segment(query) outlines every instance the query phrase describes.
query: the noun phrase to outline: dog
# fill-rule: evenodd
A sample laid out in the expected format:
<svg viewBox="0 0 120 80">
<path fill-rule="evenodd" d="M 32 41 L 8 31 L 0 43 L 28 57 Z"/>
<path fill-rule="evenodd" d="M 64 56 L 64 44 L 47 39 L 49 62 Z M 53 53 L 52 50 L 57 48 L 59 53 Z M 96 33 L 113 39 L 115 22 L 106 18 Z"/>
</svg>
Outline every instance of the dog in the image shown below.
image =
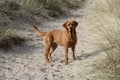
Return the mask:
<svg viewBox="0 0 120 80">
<path fill-rule="evenodd" d="M 39 36 L 44 36 L 45 53 L 45 57 L 47 62 L 49 62 L 53 61 L 51 54 L 54 52 L 58 45 L 62 46 L 64 47 L 65 55 L 65 64 L 68 64 L 68 48 L 71 48 L 72 52 L 72 54 L 73 60 L 77 59 L 75 57 L 75 48 L 77 41 L 76 26 L 77 28 L 78 22 L 74 21 L 66 21 L 63 25 L 63 28 L 64 26 L 65 30 L 53 30 L 46 32 L 41 32 L 36 25 L 33 26 L 35 31 L 38 37 Z"/>
</svg>

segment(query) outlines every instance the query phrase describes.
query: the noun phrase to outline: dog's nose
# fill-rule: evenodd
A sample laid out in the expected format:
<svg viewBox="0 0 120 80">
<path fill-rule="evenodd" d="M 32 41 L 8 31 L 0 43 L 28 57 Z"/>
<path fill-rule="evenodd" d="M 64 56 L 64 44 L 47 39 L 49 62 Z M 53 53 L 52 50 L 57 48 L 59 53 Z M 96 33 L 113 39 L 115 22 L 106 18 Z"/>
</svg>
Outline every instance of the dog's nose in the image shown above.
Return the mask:
<svg viewBox="0 0 120 80">
<path fill-rule="evenodd" d="M 72 27 L 69 28 L 72 29 Z"/>
</svg>

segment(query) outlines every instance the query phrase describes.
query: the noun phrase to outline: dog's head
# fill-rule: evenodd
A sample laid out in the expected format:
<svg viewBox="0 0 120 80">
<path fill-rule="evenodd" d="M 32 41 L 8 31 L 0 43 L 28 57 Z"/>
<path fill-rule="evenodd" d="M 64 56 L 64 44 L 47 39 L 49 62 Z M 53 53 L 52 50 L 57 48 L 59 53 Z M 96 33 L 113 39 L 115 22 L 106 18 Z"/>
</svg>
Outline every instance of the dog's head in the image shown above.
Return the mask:
<svg viewBox="0 0 120 80">
<path fill-rule="evenodd" d="M 75 31 L 76 28 L 78 24 L 78 22 L 74 21 L 66 21 L 63 25 L 64 29 L 65 27 L 67 31 L 71 32 Z"/>
</svg>

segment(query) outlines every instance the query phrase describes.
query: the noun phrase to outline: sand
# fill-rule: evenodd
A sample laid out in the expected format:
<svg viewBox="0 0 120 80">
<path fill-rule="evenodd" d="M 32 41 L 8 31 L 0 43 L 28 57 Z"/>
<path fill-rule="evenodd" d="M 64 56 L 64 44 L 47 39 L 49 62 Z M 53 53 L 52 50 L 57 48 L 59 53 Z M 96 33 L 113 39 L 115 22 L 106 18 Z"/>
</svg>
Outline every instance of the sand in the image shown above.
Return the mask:
<svg viewBox="0 0 120 80">
<path fill-rule="evenodd" d="M 89 78 L 93 76 L 92 73 L 93 65 L 99 61 L 102 57 L 101 52 L 97 46 L 96 43 L 97 43 L 95 38 L 96 38 L 97 35 L 91 30 L 92 28 L 92 27 L 86 24 L 86 18 L 89 14 L 87 13 L 85 8 L 81 9 L 79 9 L 75 11 L 72 11 L 72 15 L 66 16 L 68 17 L 64 17 L 57 19 L 48 21 L 39 26 L 41 27 L 40 30 L 45 31 L 51 30 L 54 29 L 64 29 L 62 26 L 65 21 L 70 20 L 74 20 L 78 22 L 79 24 L 77 28 L 77 32 L 78 42 L 76 46 L 76 54 L 77 60 L 75 61 L 72 60 L 72 57 L 71 50 L 69 50 L 69 64 L 67 65 L 65 65 L 64 60 L 64 49 L 62 46 L 58 46 L 58 47 L 52 55 L 54 62 L 49 64 L 45 62 L 45 56 L 44 52 L 43 38 L 41 37 L 36 37 L 36 35 L 34 31 L 32 31 L 32 27 L 31 26 L 31 31 L 22 32 L 20 33 L 24 34 L 32 40 L 23 45 L 14 47 L 10 50 L 9 51 L 5 51 L 1 50 L 0 53 L 0 80 L 89 80 Z"/>
</svg>

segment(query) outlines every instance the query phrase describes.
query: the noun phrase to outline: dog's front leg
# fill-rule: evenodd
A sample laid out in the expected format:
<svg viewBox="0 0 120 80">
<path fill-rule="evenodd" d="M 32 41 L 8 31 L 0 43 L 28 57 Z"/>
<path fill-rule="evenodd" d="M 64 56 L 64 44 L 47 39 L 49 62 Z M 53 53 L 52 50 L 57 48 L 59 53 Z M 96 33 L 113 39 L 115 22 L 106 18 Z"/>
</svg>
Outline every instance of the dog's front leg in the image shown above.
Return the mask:
<svg viewBox="0 0 120 80">
<path fill-rule="evenodd" d="M 75 55 L 75 45 L 71 47 L 73 60 L 76 60 Z"/>
<path fill-rule="evenodd" d="M 65 47 L 65 64 L 68 64 L 68 47 Z"/>
</svg>

